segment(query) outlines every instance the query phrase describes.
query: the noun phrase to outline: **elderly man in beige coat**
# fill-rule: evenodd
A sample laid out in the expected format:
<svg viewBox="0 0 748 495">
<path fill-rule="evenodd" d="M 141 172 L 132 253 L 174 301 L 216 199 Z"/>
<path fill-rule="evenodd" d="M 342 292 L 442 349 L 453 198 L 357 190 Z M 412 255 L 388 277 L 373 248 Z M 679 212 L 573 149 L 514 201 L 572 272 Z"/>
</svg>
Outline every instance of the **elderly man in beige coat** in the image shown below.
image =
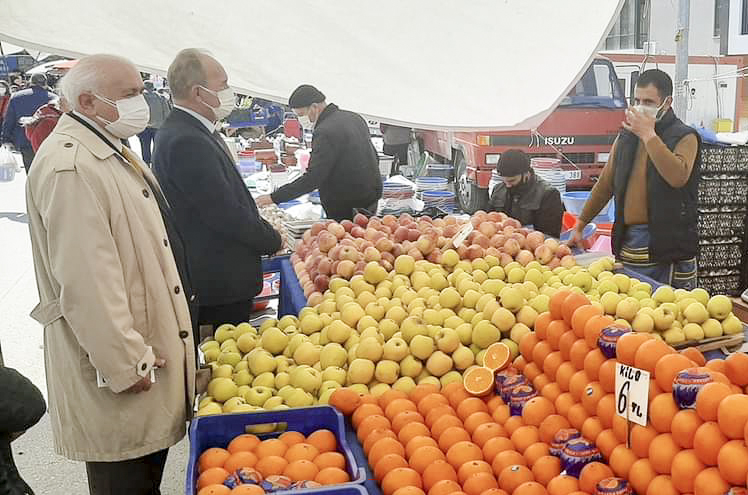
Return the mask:
<svg viewBox="0 0 748 495">
<path fill-rule="evenodd" d="M 27 185 L 27 204 L 40 302 L 31 315 L 44 326 L 45 358 L 50 413 L 56 452 L 72 460 L 86 461 L 90 494 L 158 494 L 168 448 L 183 438 L 194 398 L 195 360 L 188 300 L 193 298 L 184 266 L 184 250 L 160 188 L 150 170 L 122 142 L 148 125 L 148 108 L 142 96 L 143 84 L 136 68 L 128 60 L 107 54 L 83 57 L 61 82 L 62 89 L 74 112 L 64 115 L 38 152 Z"/>
</svg>

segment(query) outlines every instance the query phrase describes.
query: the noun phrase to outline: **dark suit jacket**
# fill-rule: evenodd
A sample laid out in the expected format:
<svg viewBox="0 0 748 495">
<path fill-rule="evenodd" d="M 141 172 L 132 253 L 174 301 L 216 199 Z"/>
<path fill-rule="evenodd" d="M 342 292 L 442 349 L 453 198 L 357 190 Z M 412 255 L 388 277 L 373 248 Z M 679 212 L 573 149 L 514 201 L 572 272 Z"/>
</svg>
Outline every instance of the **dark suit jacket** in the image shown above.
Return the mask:
<svg viewBox="0 0 748 495">
<path fill-rule="evenodd" d="M 184 239 L 192 281 L 201 306 L 213 306 L 253 299 L 262 289 L 261 255 L 275 253 L 281 246 L 281 238 L 269 223 L 261 218 L 255 203 L 236 168 L 234 161 L 220 143 L 219 138 L 211 134 L 201 122 L 182 110 L 174 109 L 156 134 L 153 158 L 153 169 L 175 214 L 178 226 Z"/>
</svg>

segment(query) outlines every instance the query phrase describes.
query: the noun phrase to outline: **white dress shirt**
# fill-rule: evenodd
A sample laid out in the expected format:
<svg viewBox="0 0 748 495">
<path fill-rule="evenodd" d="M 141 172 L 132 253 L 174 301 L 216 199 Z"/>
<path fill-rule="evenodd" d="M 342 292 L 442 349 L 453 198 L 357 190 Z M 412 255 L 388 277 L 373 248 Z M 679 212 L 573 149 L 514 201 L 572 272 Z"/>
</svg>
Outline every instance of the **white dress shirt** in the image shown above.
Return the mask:
<svg viewBox="0 0 748 495">
<path fill-rule="evenodd" d="M 183 111 L 187 113 L 192 116 L 204 125 L 212 135 L 216 129 L 216 123 L 212 122 L 203 116 L 196 112 L 188 108 L 178 105 L 174 105 L 174 107 Z"/>
</svg>

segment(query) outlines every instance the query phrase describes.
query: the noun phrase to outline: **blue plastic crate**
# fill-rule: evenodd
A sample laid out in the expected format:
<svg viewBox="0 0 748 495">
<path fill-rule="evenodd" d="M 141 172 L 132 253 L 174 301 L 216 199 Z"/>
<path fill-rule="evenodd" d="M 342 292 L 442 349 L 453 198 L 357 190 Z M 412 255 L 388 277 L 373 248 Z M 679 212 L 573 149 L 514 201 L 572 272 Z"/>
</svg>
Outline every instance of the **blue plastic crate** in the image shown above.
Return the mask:
<svg viewBox="0 0 748 495">
<path fill-rule="evenodd" d="M 340 489 L 361 486 L 366 480 L 365 469 L 359 465 L 347 440 L 343 416 L 330 406 L 315 406 L 277 411 L 269 411 L 246 413 L 227 414 L 199 417 L 193 420 L 189 430 L 190 448 L 186 478 L 186 495 L 196 495 L 196 485 L 198 476 L 197 463 L 200 454 L 207 449 L 214 447 L 226 448 L 232 439 L 239 435 L 246 433 L 246 426 L 269 423 L 285 423 L 288 431 L 297 431 L 307 436 L 320 429 L 328 429 L 336 435 L 338 450 L 346 458 L 346 469 L 352 481 L 348 483 L 315 489 L 303 490 L 303 493 L 315 494 L 328 493 L 332 495 L 358 495 L 358 492 L 341 492 Z M 275 438 L 283 432 L 256 435 L 262 439 Z M 290 493 L 290 491 L 281 491 L 273 493 Z"/>
</svg>

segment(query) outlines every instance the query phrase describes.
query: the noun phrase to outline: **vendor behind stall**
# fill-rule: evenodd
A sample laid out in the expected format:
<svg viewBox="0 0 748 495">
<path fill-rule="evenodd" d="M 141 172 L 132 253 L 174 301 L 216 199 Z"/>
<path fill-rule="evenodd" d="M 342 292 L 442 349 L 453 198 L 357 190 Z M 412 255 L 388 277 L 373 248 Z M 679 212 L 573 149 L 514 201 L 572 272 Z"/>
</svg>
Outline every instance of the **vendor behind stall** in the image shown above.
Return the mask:
<svg viewBox="0 0 748 495">
<path fill-rule="evenodd" d="M 534 173 L 530 166 L 529 156 L 521 150 L 509 150 L 502 154 L 497 165 L 497 171 L 502 180 L 494 188 L 489 199 L 489 210 L 502 212 L 518 220 L 524 225 L 532 225 L 534 229 L 542 232 L 547 235 L 558 238 L 561 230 L 562 216 L 564 211 L 559 191 L 544 181 Z"/>
<path fill-rule="evenodd" d="M 318 189 L 327 217 L 338 221 L 353 218 L 355 209 L 365 209 L 374 213 L 382 193 L 382 182 L 379 170 L 377 154 L 371 142 L 367 123 L 357 114 L 339 109 L 335 104 L 325 102 L 325 95 L 313 86 L 301 85 L 293 92 L 289 100 L 289 105 L 298 116 L 304 128 L 314 127 L 311 158 L 307 172 L 299 178 L 268 195 L 257 198 L 258 206 L 286 202 Z"/>
</svg>

